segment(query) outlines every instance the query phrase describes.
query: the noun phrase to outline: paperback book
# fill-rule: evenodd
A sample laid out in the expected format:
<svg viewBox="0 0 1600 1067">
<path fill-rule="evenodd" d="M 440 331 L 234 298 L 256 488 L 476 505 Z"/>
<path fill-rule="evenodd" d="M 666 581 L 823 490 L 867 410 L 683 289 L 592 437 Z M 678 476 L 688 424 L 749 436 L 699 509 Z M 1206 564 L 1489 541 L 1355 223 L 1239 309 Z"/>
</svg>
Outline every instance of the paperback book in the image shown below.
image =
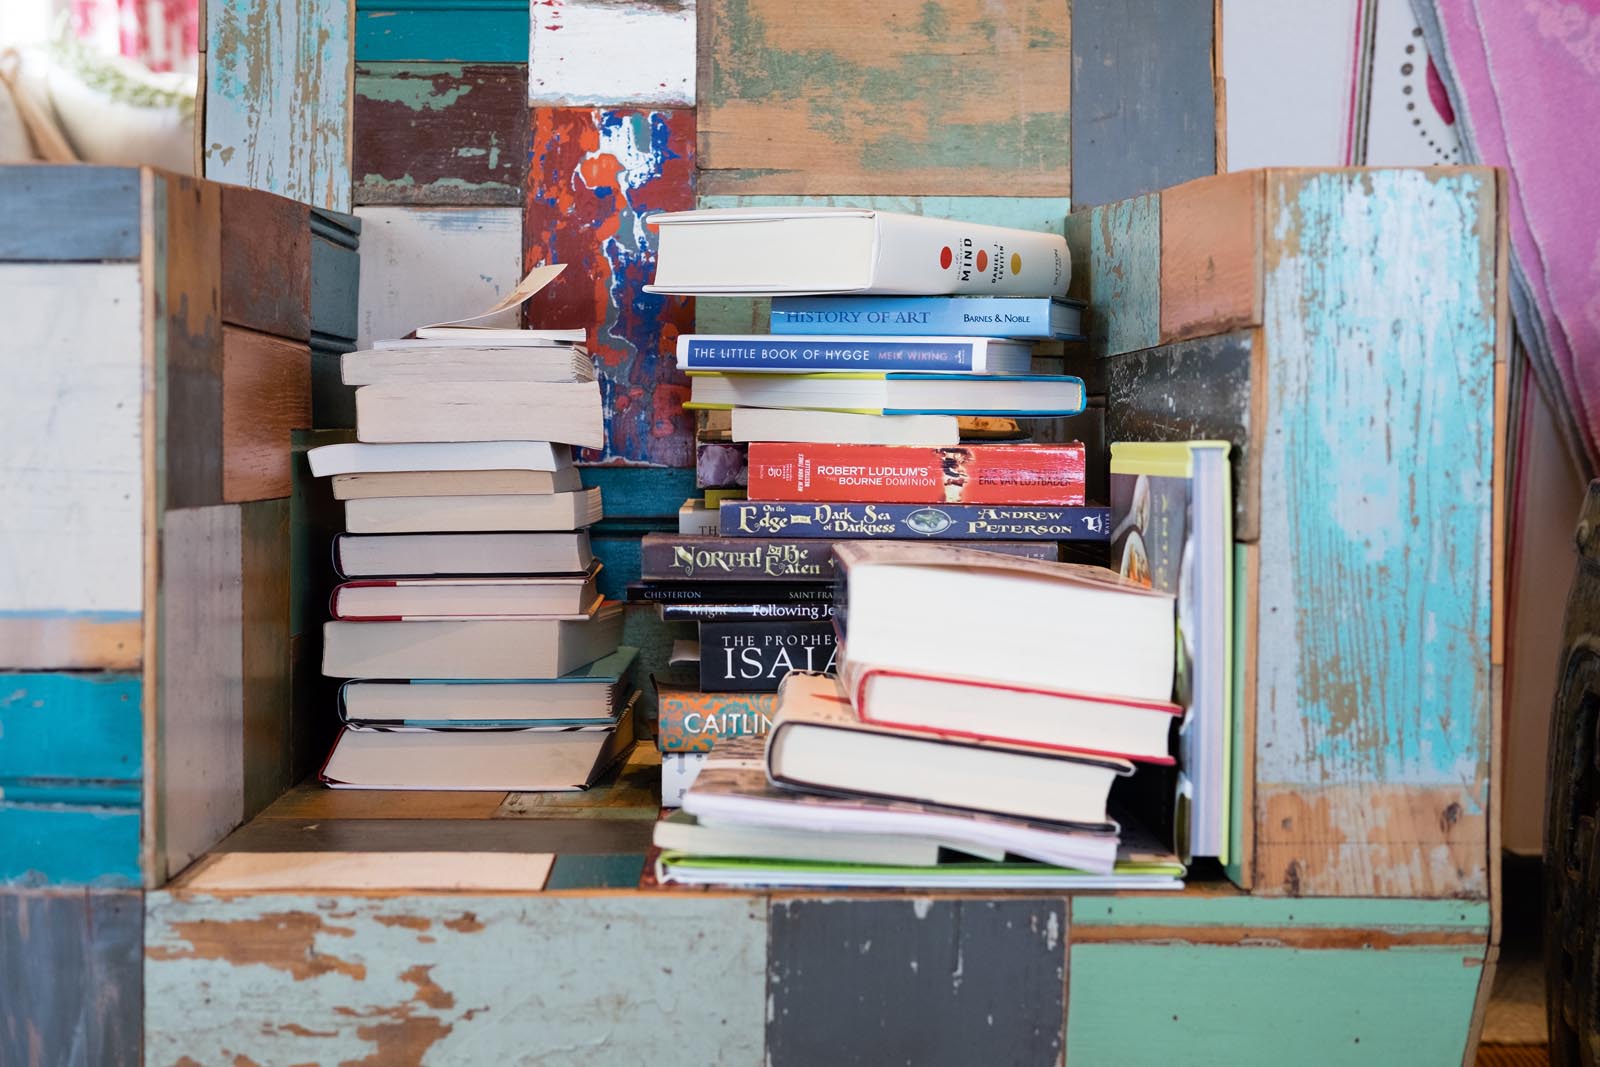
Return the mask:
<svg viewBox="0 0 1600 1067">
<path fill-rule="evenodd" d="M 776 692 L 704 692 L 656 680 L 658 718 L 656 737 L 657 747 L 663 752 L 709 752 L 717 745 L 738 736 L 765 737 L 771 728 L 771 717 L 776 708 Z"/>
<path fill-rule="evenodd" d="M 930 448 L 760 442 L 749 445 L 748 496 L 751 500 L 891 503 L 1008 504 L 1083 505 L 1085 489 L 1085 451 L 1082 443 L 995 445 Z"/>
<path fill-rule="evenodd" d="M 700 624 L 700 686 L 705 692 L 774 691 L 791 671 L 810 671 L 832 673 L 835 669 L 837 651 L 835 630 L 832 621 L 779 621 L 775 622 L 708 622 Z"/>
<path fill-rule="evenodd" d="M 1079 301 L 1041 297 L 926 296 L 916 297 L 833 296 L 829 297 L 777 297 L 771 301 L 770 330 L 773 335 L 811 334 L 816 335 L 937 335 L 995 337 L 1047 340 L 1084 340 L 1082 316 L 1084 305 Z"/>
<path fill-rule="evenodd" d="M 723 537 L 791 538 L 845 540 L 874 539 L 991 541 L 995 540 L 1104 541 L 1108 540 L 1110 509 L 1103 506 L 862 504 L 837 502 L 811 503 L 731 501 L 721 504 L 719 530 Z"/>
<path fill-rule="evenodd" d="M 1027 374 L 1031 368 L 1032 346 L 1027 342 L 981 337 L 862 337 L 683 334 L 677 340 L 677 364 L 680 370 L 785 374 L 830 371 L 876 371 L 957 372 L 985 374 Z"/>
<path fill-rule="evenodd" d="M 641 577 L 647 580 L 771 582 L 790 581 L 830 581 L 834 575 L 832 543 L 824 541 L 800 538 L 765 540 L 737 537 L 688 537 L 651 533 L 641 539 Z M 985 541 L 982 550 L 1034 559 L 1054 560 L 1058 552 L 1050 542 L 1028 541 Z"/>
</svg>

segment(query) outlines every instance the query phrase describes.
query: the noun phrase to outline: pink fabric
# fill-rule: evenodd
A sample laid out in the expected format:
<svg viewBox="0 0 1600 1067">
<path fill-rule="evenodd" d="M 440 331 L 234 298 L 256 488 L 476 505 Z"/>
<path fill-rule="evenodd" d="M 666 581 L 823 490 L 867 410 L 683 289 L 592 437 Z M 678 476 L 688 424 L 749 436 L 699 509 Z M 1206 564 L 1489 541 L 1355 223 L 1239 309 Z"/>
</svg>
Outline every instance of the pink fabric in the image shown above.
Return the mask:
<svg viewBox="0 0 1600 1067">
<path fill-rule="evenodd" d="M 197 69 L 200 0 L 71 0 L 72 27 L 77 36 L 104 51 L 138 60 L 153 71 L 191 71 Z"/>
<path fill-rule="evenodd" d="M 1509 168 L 1512 250 L 1532 291 L 1548 347 L 1549 361 L 1574 418 L 1592 467 L 1600 453 L 1600 179 L 1600 141 L 1595 124 L 1600 113 L 1600 0 L 1434 0 L 1457 96 L 1456 106 L 1480 162 Z M 1533 338 L 1528 324 L 1522 324 L 1523 335 Z"/>
</svg>

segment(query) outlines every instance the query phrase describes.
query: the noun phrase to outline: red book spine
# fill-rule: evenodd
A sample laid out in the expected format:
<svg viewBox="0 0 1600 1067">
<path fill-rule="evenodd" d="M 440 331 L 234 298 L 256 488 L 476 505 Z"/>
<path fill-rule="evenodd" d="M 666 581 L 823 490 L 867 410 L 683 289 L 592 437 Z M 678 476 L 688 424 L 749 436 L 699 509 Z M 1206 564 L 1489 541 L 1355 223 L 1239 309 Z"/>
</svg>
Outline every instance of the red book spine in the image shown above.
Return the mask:
<svg viewBox="0 0 1600 1067">
<path fill-rule="evenodd" d="M 1085 453 L 1082 443 L 989 445 L 937 448 L 909 446 L 812 444 L 761 442 L 750 444 L 748 496 L 751 500 L 813 502 L 1084 505 Z"/>
</svg>

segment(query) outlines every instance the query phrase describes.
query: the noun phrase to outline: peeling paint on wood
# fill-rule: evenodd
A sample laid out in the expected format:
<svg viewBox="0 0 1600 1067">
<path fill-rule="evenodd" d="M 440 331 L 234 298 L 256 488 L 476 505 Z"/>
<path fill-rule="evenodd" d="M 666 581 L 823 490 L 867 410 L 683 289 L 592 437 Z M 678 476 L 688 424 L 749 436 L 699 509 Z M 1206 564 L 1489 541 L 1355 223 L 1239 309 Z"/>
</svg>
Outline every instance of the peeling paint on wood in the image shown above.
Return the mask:
<svg viewBox="0 0 1600 1067">
<path fill-rule="evenodd" d="M 532 113 L 532 155 L 524 230 L 524 269 L 546 263 L 567 263 L 569 269 L 525 305 L 530 322 L 554 327 L 583 326 L 588 328 L 588 349 L 598 371 L 606 414 L 607 448 L 593 458 L 686 467 L 693 464 L 693 419 L 680 408 L 688 396 L 687 380 L 675 367 L 676 336 L 693 328 L 692 302 L 687 298 L 646 294 L 641 289 L 654 276 L 656 235 L 644 222 L 653 213 L 694 208 L 694 113 L 690 111 L 535 108 Z"/>
<path fill-rule="evenodd" d="M 1073 264 L 1071 295 L 1089 303 L 1086 313 L 1090 351 L 1101 356 L 1153 347 L 1159 343 L 1161 217 L 1160 194 L 1151 194 L 1073 213 L 1067 220 L 1066 233 Z"/>
<path fill-rule="evenodd" d="M 766 943 L 765 902 L 758 897 L 709 895 L 511 896 L 314 897 L 270 894 L 222 898 L 160 892 L 148 895 L 146 945 L 146 1061 L 199 1063 L 330 1064 L 414 1065 L 493 1061 L 586 1066 L 598 1055 L 623 1063 L 654 1062 L 666 1048 L 677 1062 L 751 1067 L 762 1062 Z"/>
<path fill-rule="evenodd" d="M 1066 196 L 1069 190 L 1070 19 L 1067 4 L 1053 0 L 1026 0 L 1000 5 L 977 0 L 950 0 L 877 8 L 865 19 L 859 4 L 841 0 L 798 5 L 781 0 L 708 0 L 700 5 L 699 89 L 700 163 L 707 192 L 1033 195 Z"/>
<path fill-rule="evenodd" d="M 530 0 L 355 0 L 355 59 L 363 62 L 528 63 Z"/>
<path fill-rule="evenodd" d="M 499 205 L 521 206 L 528 162 L 527 66 L 523 64 L 480 64 L 362 63 L 356 67 L 355 95 L 354 194 L 356 204 Z"/>
<path fill-rule="evenodd" d="M 1495 184 L 1490 170 L 1268 172 L 1264 300 L 1268 371 L 1262 454 L 1259 621 L 1253 647 L 1258 672 L 1256 889 L 1265 892 L 1410 896 L 1487 894 L 1490 733 L 1490 638 L 1495 329 Z"/>
<path fill-rule="evenodd" d="M 535 105 L 694 107 L 695 101 L 696 56 L 696 0 L 543 0 L 533 5 L 530 27 L 528 102 Z"/>
<path fill-rule="evenodd" d="M 275 4 L 254 0 L 207 0 L 203 159 L 205 177 L 265 190 L 311 205 L 342 210 L 350 209 L 351 45 L 351 0 L 285 0 Z"/>
</svg>

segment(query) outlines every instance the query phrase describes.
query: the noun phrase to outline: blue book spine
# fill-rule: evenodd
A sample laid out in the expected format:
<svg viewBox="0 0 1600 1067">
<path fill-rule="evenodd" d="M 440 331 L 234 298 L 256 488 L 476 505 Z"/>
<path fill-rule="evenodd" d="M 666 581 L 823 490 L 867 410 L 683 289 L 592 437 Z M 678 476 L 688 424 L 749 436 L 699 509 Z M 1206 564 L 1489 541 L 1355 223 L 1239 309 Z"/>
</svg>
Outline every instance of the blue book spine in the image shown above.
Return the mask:
<svg viewBox="0 0 1600 1067">
<path fill-rule="evenodd" d="M 1029 339 L 1050 339 L 1059 336 L 1052 324 L 1053 301 L 1047 298 L 949 297 L 788 297 L 772 299 L 770 323 L 771 334 L 972 336 Z"/>
<path fill-rule="evenodd" d="M 774 537 L 841 540 L 870 539 L 1108 541 L 1110 508 L 1102 506 L 958 505 L 801 503 L 736 500 L 721 503 L 719 515 L 721 537 Z"/>
<path fill-rule="evenodd" d="M 933 342 L 879 341 L 858 339 L 786 341 L 781 338 L 756 336 L 734 340 L 690 336 L 685 339 L 679 366 L 684 370 L 830 372 L 835 371 L 925 371 L 958 372 L 973 371 L 975 344 L 964 342 Z"/>
</svg>

